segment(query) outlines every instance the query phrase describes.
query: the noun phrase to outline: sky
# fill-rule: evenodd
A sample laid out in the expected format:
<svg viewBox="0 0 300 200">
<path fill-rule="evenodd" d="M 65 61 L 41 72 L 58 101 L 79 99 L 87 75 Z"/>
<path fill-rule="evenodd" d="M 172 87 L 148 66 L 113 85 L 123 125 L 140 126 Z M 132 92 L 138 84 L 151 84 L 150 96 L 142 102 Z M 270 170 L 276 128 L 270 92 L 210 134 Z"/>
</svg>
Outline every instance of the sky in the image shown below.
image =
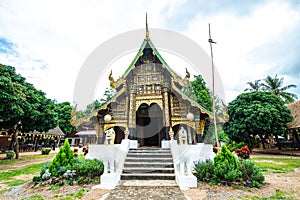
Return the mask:
<svg viewBox="0 0 300 200">
<path fill-rule="evenodd" d="M 300 0 L 289 0 L 283 1 L 277 0 L 246 0 L 242 1 L 234 0 L 183 0 L 179 1 L 169 0 L 154 1 L 147 0 L 141 1 L 123 0 L 100 1 L 94 0 L 81 1 L 29 0 L 25 1 L 11 0 L 0 0 L 0 63 L 16 67 L 16 72 L 25 77 L 27 81 L 34 84 L 36 88 L 45 92 L 48 98 L 54 99 L 58 102 L 68 101 L 73 103 L 74 86 L 80 70 L 87 57 L 100 45 L 114 36 L 132 30 L 145 28 L 145 15 L 147 11 L 151 37 L 151 28 L 156 28 L 172 30 L 187 36 L 198 44 L 210 55 L 210 50 L 208 40 L 208 23 L 211 23 L 212 37 L 217 43 L 213 46 L 214 56 L 214 62 L 221 77 L 225 92 L 225 103 L 233 100 L 247 88 L 247 82 L 265 78 L 267 75 L 283 77 L 285 85 L 294 83 L 298 88 L 289 90 L 300 97 L 300 60 L 299 56 L 300 44 Z M 115 78 L 120 76 L 129 65 L 136 52 L 132 52 L 111 63 L 109 67 L 113 69 Z M 161 52 L 171 69 L 172 67 L 184 78 L 183 64 L 178 66 L 178 59 Z M 100 98 L 105 88 L 110 86 L 107 80 L 100 80 L 97 91 L 95 91 L 95 99 Z M 142 39 L 136 43 L 142 45 Z"/>
</svg>

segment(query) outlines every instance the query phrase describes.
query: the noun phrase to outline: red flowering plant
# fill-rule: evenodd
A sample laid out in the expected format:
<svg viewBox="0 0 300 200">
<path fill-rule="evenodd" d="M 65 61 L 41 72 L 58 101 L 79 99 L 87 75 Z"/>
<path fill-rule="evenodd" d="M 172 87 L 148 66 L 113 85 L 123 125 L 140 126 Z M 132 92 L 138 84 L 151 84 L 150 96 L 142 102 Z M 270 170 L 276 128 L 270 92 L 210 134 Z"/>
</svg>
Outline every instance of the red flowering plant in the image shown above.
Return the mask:
<svg viewBox="0 0 300 200">
<path fill-rule="evenodd" d="M 250 153 L 251 153 L 248 147 L 249 146 L 245 146 L 239 149 L 235 149 L 237 150 L 235 151 L 237 154 L 239 158 L 247 159 L 250 158 Z"/>
</svg>

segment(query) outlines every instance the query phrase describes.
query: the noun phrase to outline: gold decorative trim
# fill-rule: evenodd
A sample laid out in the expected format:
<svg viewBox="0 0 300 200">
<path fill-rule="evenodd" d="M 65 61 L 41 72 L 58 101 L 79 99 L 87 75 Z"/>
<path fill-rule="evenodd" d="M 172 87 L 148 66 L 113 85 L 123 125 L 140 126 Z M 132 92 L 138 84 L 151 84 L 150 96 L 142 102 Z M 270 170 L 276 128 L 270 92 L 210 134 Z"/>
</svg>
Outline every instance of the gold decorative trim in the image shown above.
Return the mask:
<svg viewBox="0 0 300 200">
<path fill-rule="evenodd" d="M 135 111 L 137 111 L 141 104 L 142 105 L 144 103 L 150 106 L 152 103 L 155 103 L 159 105 L 162 110 L 163 110 L 164 106 L 163 108 L 163 103 L 162 99 L 159 100 L 155 99 L 145 99 L 141 100 L 136 100 L 136 107 Z"/>
<path fill-rule="evenodd" d="M 109 130 L 107 129 L 112 128 L 118 126 L 125 127 L 126 129 L 127 125 L 126 123 L 114 123 L 112 124 L 104 124 L 104 131 Z"/>
</svg>

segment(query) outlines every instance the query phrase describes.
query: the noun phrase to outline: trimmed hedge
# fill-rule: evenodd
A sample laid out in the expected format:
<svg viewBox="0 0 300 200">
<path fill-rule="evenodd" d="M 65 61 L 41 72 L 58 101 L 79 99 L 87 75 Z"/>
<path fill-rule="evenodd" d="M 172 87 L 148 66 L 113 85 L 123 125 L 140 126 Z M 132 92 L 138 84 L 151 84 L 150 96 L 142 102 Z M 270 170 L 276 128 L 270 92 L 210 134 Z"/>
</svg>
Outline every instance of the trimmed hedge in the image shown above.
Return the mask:
<svg viewBox="0 0 300 200">
<path fill-rule="evenodd" d="M 51 150 L 51 148 L 42 148 L 41 152 L 43 156 L 44 155 L 49 155 L 49 154 Z"/>
</svg>

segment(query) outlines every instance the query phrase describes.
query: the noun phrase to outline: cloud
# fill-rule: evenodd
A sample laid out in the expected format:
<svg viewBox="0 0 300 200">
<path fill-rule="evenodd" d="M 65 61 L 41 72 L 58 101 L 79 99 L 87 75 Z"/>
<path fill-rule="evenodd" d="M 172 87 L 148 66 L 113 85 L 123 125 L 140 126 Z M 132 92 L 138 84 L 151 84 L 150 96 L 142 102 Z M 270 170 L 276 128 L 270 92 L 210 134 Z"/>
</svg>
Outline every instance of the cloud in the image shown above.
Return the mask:
<svg viewBox="0 0 300 200">
<path fill-rule="evenodd" d="M 242 92 L 246 85 L 246 82 L 264 78 L 269 74 L 273 74 L 275 71 L 284 71 L 284 66 L 295 62 L 296 57 L 291 60 L 285 59 L 288 57 L 292 59 L 291 53 L 296 53 L 300 41 L 295 41 L 293 38 L 297 30 L 300 29 L 299 23 L 300 15 L 296 7 L 288 3 L 280 1 L 268 1 L 255 6 L 250 12 L 245 15 L 241 16 L 237 13 L 220 12 L 210 15 L 205 15 L 200 14 L 192 20 L 191 20 L 185 33 L 196 40 L 199 43 L 209 52 L 209 47 L 207 41 L 208 35 L 207 24 L 211 21 L 212 31 L 212 36 L 218 43 L 213 46 L 215 62 L 223 80 L 228 101 L 233 100 L 238 94 Z M 300 86 L 299 79 L 295 83 Z M 294 43 L 294 48 L 291 48 L 291 43 Z"/>
<path fill-rule="evenodd" d="M 31 0 L 25 1 L 4 1 L 0 1 L 0 36 L 7 38 L 11 38 L 19 47 L 18 52 L 23 55 L 23 59 L 15 58 L 8 59 L 6 55 L 1 57 L 0 62 L 16 66 L 17 70 L 26 77 L 30 74 L 37 79 L 30 79 L 34 85 L 46 92 L 48 97 L 62 101 L 72 101 L 75 81 L 82 64 L 91 52 L 100 44 L 111 37 L 122 32 L 146 26 L 145 25 L 145 14 L 148 10 L 149 21 L 151 25 L 161 27 L 162 23 L 158 13 L 166 3 L 141 1 L 142 2 L 131 2 L 107 1 L 103 2 L 95 1 L 84 2 L 78 1 L 37 1 Z M 32 59 L 38 59 L 43 61 L 40 65 L 35 67 L 36 71 L 31 68 L 39 63 Z M 131 12 L 134 8 L 135 12 Z"/>
<path fill-rule="evenodd" d="M 35 59 L 30 57 L 29 55 L 23 52 L 22 51 L 20 47 L 14 42 L 6 38 L 2 37 L 0 39 L 1 48 L 0 49 L 0 58 L 1 64 L 11 65 L 12 66 L 16 68 L 17 73 L 21 74 L 22 76 L 26 77 L 27 81 L 35 84 L 38 89 L 44 89 L 40 87 L 39 86 L 38 82 L 39 83 L 42 72 L 42 70 L 46 70 L 47 69 L 47 65 L 44 61 Z"/>
<path fill-rule="evenodd" d="M 213 46 L 215 61 L 224 83 L 227 101 L 234 99 L 246 86 L 246 82 L 266 77 L 266 75 L 276 73 L 284 75 L 287 82 L 292 81 L 300 87 L 298 52 L 300 46 L 299 33 L 299 1 L 252 1 L 248 0 L 239 2 L 231 0 L 223 1 L 186 0 L 180 1 L 167 0 L 163 1 L 101 1 L 91 0 L 87 2 L 79 1 L 38 1 L 34 0 L 22 1 L 1 0 L 0 5 L 0 39 L 0 44 L 5 44 L 0 46 L 0 63 L 7 64 L 17 67 L 17 72 L 28 78 L 37 88 L 46 92 L 48 97 L 55 99 L 59 102 L 64 101 L 72 102 L 75 80 L 84 61 L 93 50 L 104 41 L 120 33 L 145 26 L 145 12 L 148 12 L 149 28 L 166 28 L 178 31 L 193 39 L 209 53 L 208 34 L 208 23 L 211 23 L 213 39 L 219 43 Z M 124 71 L 130 63 L 125 63 L 117 66 L 113 71 Z"/>
</svg>

